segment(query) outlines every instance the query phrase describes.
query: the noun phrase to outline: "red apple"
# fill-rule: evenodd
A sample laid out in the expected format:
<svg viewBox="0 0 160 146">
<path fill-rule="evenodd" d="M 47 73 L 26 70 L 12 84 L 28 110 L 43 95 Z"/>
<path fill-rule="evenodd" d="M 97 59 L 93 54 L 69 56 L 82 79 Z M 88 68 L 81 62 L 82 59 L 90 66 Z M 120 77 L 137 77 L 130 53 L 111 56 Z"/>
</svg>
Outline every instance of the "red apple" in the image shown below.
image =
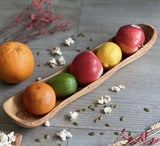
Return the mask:
<svg viewBox="0 0 160 146">
<path fill-rule="evenodd" d="M 81 53 L 75 57 L 70 66 L 70 73 L 74 75 L 75 76 L 77 80 L 79 85 L 86 85 L 94 81 L 100 77 L 102 75 L 103 71 L 103 67 L 99 60 L 98 59 L 95 54 L 90 51 L 85 51 Z"/>
<path fill-rule="evenodd" d="M 120 27 L 115 37 L 115 43 L 119 45 L 123 53 L 124 54 L 128 56 L 131 55 L 139 50 L 144 42 L 145 42 L 145 35 L 143 31 L 139 26 L 135 25 L 127 25 Z"/>
</svg>

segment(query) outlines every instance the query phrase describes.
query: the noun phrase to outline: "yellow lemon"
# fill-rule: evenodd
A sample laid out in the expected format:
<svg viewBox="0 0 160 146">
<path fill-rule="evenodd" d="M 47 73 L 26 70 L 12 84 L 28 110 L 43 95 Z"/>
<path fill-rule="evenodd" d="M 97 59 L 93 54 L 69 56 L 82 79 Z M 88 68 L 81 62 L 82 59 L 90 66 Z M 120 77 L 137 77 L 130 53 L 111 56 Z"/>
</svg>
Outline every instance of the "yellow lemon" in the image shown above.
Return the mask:
<svg viewBox="0 0 160 146">
<path fill-rule="evenodd" d="M 104 67 L 105 69 L 109 69 L 113 67 L 119 63 L 121 61 L 122 57 L 122 53 L 120 47 L 116 44 L 112 42 L 109 42 L 105 43 L 97 49 L 96 55 Z"/>
</svg>

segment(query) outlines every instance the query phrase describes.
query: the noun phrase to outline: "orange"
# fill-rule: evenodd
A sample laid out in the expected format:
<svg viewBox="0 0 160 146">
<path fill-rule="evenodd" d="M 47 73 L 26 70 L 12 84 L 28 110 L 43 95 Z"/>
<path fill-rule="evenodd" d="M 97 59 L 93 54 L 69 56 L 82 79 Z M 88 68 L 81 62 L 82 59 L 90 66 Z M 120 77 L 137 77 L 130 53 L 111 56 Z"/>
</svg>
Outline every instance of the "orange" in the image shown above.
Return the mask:
<svg viewBox="0 0 160 146">
<path fill-rule="evenodd" d="M 25 80 L 26 79 L 32 74 L 34 67 L 34 59 L 33 55 L 31 51 L 26 45 L 19 42 L 7 42 L 5 43 L 0 45 L 0 79 L 4 80 L 5 82 L 12 83 L 18 83 Z"/>
<path fill-rule="evenodd" d="M 23 101 L 24 105 L 29 112 L 35 115 L 43 115 L 47 113 L 52 110 L 55 106 L 56 102 L 56 96 L 54 90 L 48 84 L 40 82 L 35 82 L 26 87 L 25 91 L 24 89 L 23 97 Z"/>
</svg>

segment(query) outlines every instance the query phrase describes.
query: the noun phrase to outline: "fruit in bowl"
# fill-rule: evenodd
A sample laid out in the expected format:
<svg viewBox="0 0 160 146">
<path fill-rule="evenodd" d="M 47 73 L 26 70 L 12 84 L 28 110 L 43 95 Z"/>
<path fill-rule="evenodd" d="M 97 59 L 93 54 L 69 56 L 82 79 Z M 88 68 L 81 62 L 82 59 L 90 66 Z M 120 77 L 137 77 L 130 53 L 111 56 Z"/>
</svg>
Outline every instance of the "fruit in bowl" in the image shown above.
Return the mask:
<svg viewBox="0 0 160 146">
<path fill-rule="evenodd" d="M 43 115 L 49 112 L 55 107 L 56 101 L 56 96 L 54 90 L 48 84 L 41 82 L 35 82 L 33 83 L 32 83 L 26 87 L 23 93 L 23 95 L 22 97 L 24 105 L 29 112 L 35 115 Z"/>
<path fill-rule="evenodd" d="M 122 53 L 120 47 L 116 44 L 112 42 L 109 42 L 105 43 L 98 48 L 96 54 L 96 55 L 102 64 L 105 69 L 109 69 L 113 67 L 119 63 L 121 61 L 122 57 Z"/>
<path fill-rule="evenodd" d="M 94 81 L 100 77 L 102 75 L 103 71 L 103 67 L 99 60 L 96 56 L 95 54 L 90 51 L 85 51 L 81 53 L 76 56 L 73 60 L 70 66 L 70 73 L 74 75 L 75 76 L 77 80 L 79 85 L 81 86 L 86 85 Z"/>
<path fill-rule="evenodd" d="M 115 43 L 119 45 L 121 49 L 123 54 L 128 56 L 131 55 L 136 52 L 141 48 L 145 41 L 145 35 L 142 29 L 137 25 L 125 25 L 121 27 L 120 27 L 116 34 L 114 38 Z"/>
<path fill-rule="evenodd" d="M 77 88 L 77 83 L 76 79 L 72 74 L 68 73 L 60 73 L 56 75 L 50 79 L 48 83 L 54 90 L 57 97 L 64 98 L 68 97 L 76 92 Z"/>
</svg>

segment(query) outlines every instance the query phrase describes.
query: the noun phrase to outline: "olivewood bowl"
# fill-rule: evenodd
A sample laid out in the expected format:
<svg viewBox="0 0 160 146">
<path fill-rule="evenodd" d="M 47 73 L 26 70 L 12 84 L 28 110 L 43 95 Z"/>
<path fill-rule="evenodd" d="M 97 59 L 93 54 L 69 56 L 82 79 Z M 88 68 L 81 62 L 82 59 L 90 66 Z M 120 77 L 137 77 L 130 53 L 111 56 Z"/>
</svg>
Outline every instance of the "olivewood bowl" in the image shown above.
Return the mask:
<svg viewBox="0 0 160 146">
<path fill-rule="evenodd" d="M 144 45 L 139 51 L 130 56 L 125 58 L 118 64 L 114 67 L 109 70 L 105 70 L 103 74 L 100 78 L 86 86 L 78 88 L 77 92 L 66 99 L 62 100 L 63 99 L 57 99 L 57 101 L 56 105 L 52 111 L 51 111 L 47 114 L 43 116 L 35 116 L 28 112 L 27 111 L 24 106 L 22 101 L 22 97 L 23 91 L 21 91 L 15 95 L 12 96 L 3 103 L 3 108 L 6 114 L 17 124 L 23 127 L 30 128 L 36 127 L 41 125 L 51 118 L 62 109 L 71 102 L 94 89 L 107 79 L 113 74 L 121 68 L 130 63 L 134 61 L 140 57 L 146 52 L 150 49 L 155 42 L 157 37 L 157 33 L 156 29 L 152 26 L 145 24 L 138 24 L 143 30 L 145 34 L 145 38 L 146 38 Z M 69 72 L 69 66 L 66 66 L 56 73 L 40 81 L 40 82 L 44 82 L 47 83 L 51 78 L 57 74 L 64 72 Z M 96 51 L 103 43 L 92 50 L 92 52 L 96 53 Z M 113 41 L 113 37 L 112 39 L 108 40 L 109 41 Z"/>
</svg>

